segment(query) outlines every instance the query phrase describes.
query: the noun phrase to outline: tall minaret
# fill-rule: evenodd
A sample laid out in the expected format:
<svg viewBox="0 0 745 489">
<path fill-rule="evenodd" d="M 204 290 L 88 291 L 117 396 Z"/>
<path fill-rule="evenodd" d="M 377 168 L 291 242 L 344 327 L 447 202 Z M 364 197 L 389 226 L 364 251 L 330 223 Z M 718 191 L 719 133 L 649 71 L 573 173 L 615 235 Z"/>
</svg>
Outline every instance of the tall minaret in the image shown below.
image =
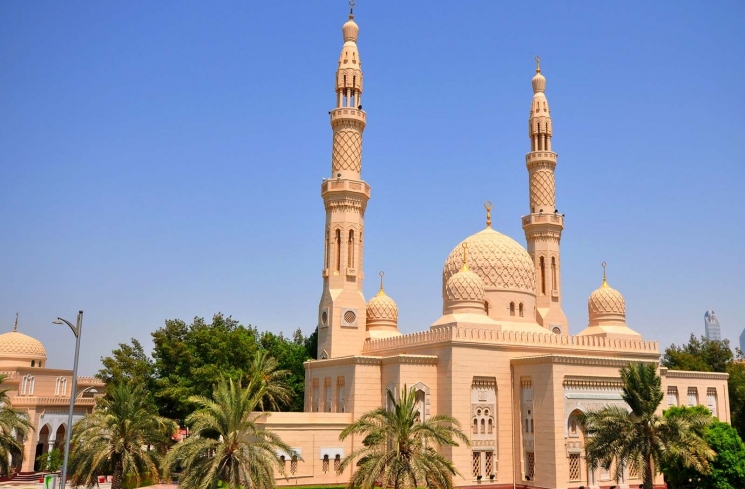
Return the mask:
<svg viewBox="0 0 745 489">
<path fill-rule="evenodd" d="M 318 359 L 360 354 L 366 337 L 366 303 L 362 292 L 363 274 L 364 213 L 370 196 L 370 186 L 361 179 L 362 134 L 366 124 L 366 114 L 362 109 L 362 99 L 363 77 L 358 49 L 356 44 L 359 28 L 350 9 L 349 19 L 342 27 L 344 42 L 336 73 L 336 108 L 329 112 L 333 136 L 331 178 L 322 182 L 321 193 L 326 210 L 324 266 L 323 273 L 323 292 L 319 307 L 318 330 Z"/>
<path fill-rule="evenodd" d="M 523 227 L 526 237 L 529 253 L 535 262 L 537 291 L 536 318 L 539 324 L 551 331 L 568 335 L 568 323 L 561 307 L 561 289 L 560 242 L 563 225 L 563 217 L 556 208 L 555 193 L 555 170 L 558 156 L 551 150 L 552 124 L 549 107 L 545 94 L 546 78 L 541 74 L 540 58 L 536 56 L 536 74 L 532 80 L 534 94 L 529 119 L 529 135 L 531 142 L 531 150 L 526 156 L 526 164 L 529 174 L 530 214 L 522 218 Z"/>
</svg>

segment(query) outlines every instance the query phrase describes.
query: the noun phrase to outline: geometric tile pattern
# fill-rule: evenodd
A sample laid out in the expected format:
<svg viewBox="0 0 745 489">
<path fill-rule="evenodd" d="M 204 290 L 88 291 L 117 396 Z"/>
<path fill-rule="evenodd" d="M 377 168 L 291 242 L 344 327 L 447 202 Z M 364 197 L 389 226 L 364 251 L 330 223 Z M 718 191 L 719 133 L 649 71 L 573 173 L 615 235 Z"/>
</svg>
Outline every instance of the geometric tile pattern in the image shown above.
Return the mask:
<svg viewBox="0 0 745 489">
<path fill-rule="evenodd" d="M 447 281 L 461 269 L 463 262 L 463 254 L 462 243 L 467 243 L 467 264 L 469 269 L 480 277 L 484 283 L 485 288 L 536 292 L 535 265 L 529 254 L 521 245 L 511 238 L 490 228 L 486 229 L 467 238 L 460 244 L 453 249 L 445 263 L 443 271 L 443 290 Z"/>
<path fill-rule="evenodd" d="M 332 154 L 332 169 L 334 174 L 340 170 L 361 172 L 361 148 L 362 142 L 361 133 L 357 130 L 342 129 L 335 132 L 334 134 Z"/>
<path fill-rule="evenodd" d="M 449 301 L 471 301 L 484 302 L 484 283 L 480 276 L 473 272 L 469 271 L 460 271 L 448 279 L 445 288 L 445 298 Z"/>
<path fill-rule="evenodd" d="M 15 331 L 11 331 L 0 335 L 0 354 L 14 354 L 22 354 L 46 357 L 46 350 L 42 343 L 34 338 Z"/>
<path fill-rule="evenodd" d="M 555 181 L 553 171 L 547 170 L 539 170 L 531 173 L 530 178 L 530 201 L 531 207 L 540 206 L 544 206 L 544 213 L 551 213 L 554 211 L 555 199 Z"/>
<path fill-rule="evenodd" d="M 377 319 L 397 321 L 398 317 L 398 307 L 394 300 L 381 291 L 380 293 L 369 300 L 366 310 L 366 316 L 368 321 Z"/>
<path fill-rule="evenodd" d="M 605 285 L 593 292 L 588 299 L 588 311 L 590 315 L 598 314 L 611 314 L 626 315 L 625 302 L 621 293 L 609 286 Z"/>
</svg>

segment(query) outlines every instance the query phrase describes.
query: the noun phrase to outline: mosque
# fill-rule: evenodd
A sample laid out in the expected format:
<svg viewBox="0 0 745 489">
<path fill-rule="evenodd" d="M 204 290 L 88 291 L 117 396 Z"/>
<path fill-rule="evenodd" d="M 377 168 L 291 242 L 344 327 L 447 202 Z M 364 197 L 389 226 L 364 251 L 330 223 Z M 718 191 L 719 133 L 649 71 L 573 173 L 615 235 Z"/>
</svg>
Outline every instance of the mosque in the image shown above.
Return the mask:
<svg viewBox="0 0 745 489">
<path fill-rule="evenodd" d="M 20 465 L 13 464 L 17 473 L 35 473 L 39 468 L 36 458 L 40 455 L 64 446 L 69 410 L 72 382 L 72 371 L 48 368 L 46 350 L 40 341 L 18 331 L 18 316 L 16 320 L 13 330 L 0 335 L 0 375 L 4 375 L 5 379 L 0 387 L 7 391 L 12 407 L 27 412 L 33 428 L 24 440 L 24 458 Z M 73 424 L 93 410 L 96 398 L 103 394 L 105 389 L 102 380 L 92 377 L 78 377 L 73 418 Z"/>
<path fill-rule="evenodd" d="M 626 323 L 626 306 L 622 294 L 610 286 L 604 274 L 600 287 L 588 296 L 588 326 L 573 335 L 562 307 L 560 243 L 565 219 L 556 209 L 555 171 L 558 157 L 553 150 L 553 128 L 546 91 L 547 81 L 538 63 L 532 82 L 526 161 L 529 195 L 527 214 L 521 218 L 526 247 L 491 227 L 488 201 L 485 227 L 455 246 L 445 260 L 442 275 L 442 316 L 421 333 L 401 334 L 397 328 L 398 306 L 383 288 L 367 302 L 363 296 L 364 219 L 371 188 L 361 177 L 363 133 L 367 114 L 362 110 L 363 70 L 357 43 L 359 28 L 352 14 L 342 28 L 344 42 L 336 71 L 336 107 L 329 112 L 333 136 L 331 176 L 320 185 L 326 213 L 324 234 L 323 287 L 318 314 L 318 359 L 305 364 L 305 413 L 271 413 L 262 421 L 293 448 L 293 453 L 283 455 L 287 477 L 277 477 L 278 485 L 347 483 L 354 468 L 339 471 L 341 459 L 361 445 L 360 437 L 339 441 L 339 432 L 364 413 L 387 404 L 386 391 L 399 392 L 404 385 L 415 391 L 422 419 L 444 412 L 455 417 L 470 437 L 471 445 L 441 449 L 462 474 L 453 481 L 458 486 L 484 485 L 499 488 L 639 487 L 641 475 L 627 468 L 618 484 L 607 470 L 589 470 L 583 457 L 584 435 L 576 420 L 579 413 L 607 405 L 628 406 L 622 401 L 619 369 L 633 362 L 660 363 L 659 342 L 646 340 Z M 718 418 L 730 422 L 726 374 L 659 370 L 666 396 L 660 409 L 673 405 L 706 405 Z M 655 483 L 664 488 L 660 475 Z"/>
</svg>

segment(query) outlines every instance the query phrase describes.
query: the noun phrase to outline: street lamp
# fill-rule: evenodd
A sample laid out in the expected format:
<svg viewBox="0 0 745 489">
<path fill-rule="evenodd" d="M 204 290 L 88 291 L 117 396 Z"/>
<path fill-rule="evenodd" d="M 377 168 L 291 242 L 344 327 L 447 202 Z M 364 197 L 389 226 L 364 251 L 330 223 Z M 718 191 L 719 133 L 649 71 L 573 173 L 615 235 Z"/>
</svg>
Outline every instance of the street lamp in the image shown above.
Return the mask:
<svg viewBox="0 0 745 489">
<path fill-rule="evenodd" d="M 77 316 L 77 323 L 75 327 L 68 321 L 58 317 L 52 324 L 66 324 L 69 326 L 76 338 L 76 344 L 72 377 L 72 388 L 71 392 L 67 427 L 66 434 L 64 456 L 61 485 L 61 489 L 65 489 L 66 483 L 71 435 L 73 418 L 74 404 L 76 399 L 77 377 L 78 362 L 80 343 L 83 315 L 82 309 Z"/>
</svg>

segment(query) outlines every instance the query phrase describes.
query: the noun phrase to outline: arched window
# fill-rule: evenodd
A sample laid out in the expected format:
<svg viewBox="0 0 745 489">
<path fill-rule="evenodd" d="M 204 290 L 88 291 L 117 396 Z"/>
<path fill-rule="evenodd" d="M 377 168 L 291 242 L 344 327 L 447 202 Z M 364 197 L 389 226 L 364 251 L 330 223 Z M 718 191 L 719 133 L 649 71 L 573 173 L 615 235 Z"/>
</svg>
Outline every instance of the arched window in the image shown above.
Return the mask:
<svg viewBox="0 0 745 489">
<path fill-rule="evenodd" d="M 341 256 L 341 230 L 337 228 L 336 233 L 336 270 L 337 274 L 340 270 Z"/>
<path fill-rule="evenodd" d="M 337 474 L 339 474 L 341 470 L 341 459 L 339 454 L 338 453 L 335 457 L 334 462 L 334 469 Z"/>
<path fill-rule="evenodd" d="M 35 360 L 32 360 L 31 363 L 31 367 L 34 367 L 35 365 Z"/>
<path fill-rule="evenodd" d="M 510 316 L 515 316 L 515 303 L 513 302 L 511 302 L 509 307 L 510 311 Z"/>
<path fill-rule="evenodd" d="M 485 434 L 486 432 L 485 425 L 485 421 L 482 417 L 481 422 L 481 427 L 480 432 L 481 434 Z"/>
<path fill-rule="evenodd" d="M 552 291 L 554 290 L 558 290 L 556 265 L 556 261 L 555 257 L 552 257 L 551 260 L 552 285 Z"/>
<path fill-rule="evenodd" d="M 489 418 L 488 423 L 488 434 L 492 434 L 493 432 L 493 419 L 491 418 Z"/>
<path fill-rule="evenodd" d="M 544 257 L 540 257 L 540 264 L 541 286 L 541 292 L 544 296 L 546 292 L 545 269 L 545 262 Z"/>
<path fill-rule="evenodd" d="M 21 395 L 33 395 L 34 393 L 35 380 L 34 376 L 30 375 L 25 375 L 22 382 Z"/>
<path fill-rule="evenodd" d="M 520 303 L 519 306 L 519 317 L 524 317 L 524 307 L 523 303 Z"/>
<path fill-rule="evenodd" d="M 326 453 L 323 458 L 322 469 L 323 473 L 328 473 L 329 469 L 329 457 Z"/>
<path fill-rule="evenodd" d="M 487 315 L 489 314 L 489 303 L 488 301 L 484 301 L 484 309 Z"/>
<path fill-rule="evenodd" d="M 532 418 L 530 420 L 530 432 L 533 433 L 534 431 L 534 422 Z"/>
<path fill-rule="evenodd" d="M 60 396 L 64 396 L 66 395 L 67 383 L 67 379 L 63 377 L 59 377 L 56 382 L 55 395 Z"/>
<path fill-rule="evenodd" d="M 472 430 L 473 434 L 478 434 L 478 421 L 475 417 L 473 420 L 473 428 Z"/>
<path fill-rule="evenodd" d="M 529 433 L 529 421 L 526 417 L 525 422 L 525 432 L 528 433 Z"/>
<path fill-rule="evenodd" d="M 350 229 L 348 239 L 348 262 L 347 266 L 350 268 L 354 268 L 354 231 Z"/>
</svg>

